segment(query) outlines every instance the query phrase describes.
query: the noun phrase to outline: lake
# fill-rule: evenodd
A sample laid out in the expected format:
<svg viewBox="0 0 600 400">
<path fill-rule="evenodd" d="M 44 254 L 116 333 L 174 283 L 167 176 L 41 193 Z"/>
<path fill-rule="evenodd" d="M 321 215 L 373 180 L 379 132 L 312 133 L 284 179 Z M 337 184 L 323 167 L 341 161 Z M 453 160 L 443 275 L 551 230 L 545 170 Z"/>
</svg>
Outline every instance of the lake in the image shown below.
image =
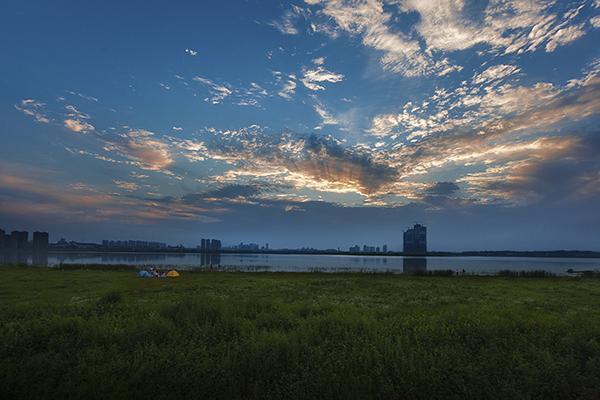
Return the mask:
<svg viewBox="0 0 600 400">
<path fill-rule="evenodd" d="M 482 274 L 492 274 L 501 270 L 527 271 L 542 270 L 557 274 L 564 274 L 568 269 L 581 270 L 600 270 L 600 258 L 553 258 L 531 257 L 419 257 L 385 256 L 287 254 L 209 254 L 187 253 L 50 253 L 46 255 L 23 254 L 19 255 L 4 255 L 4 263 L 16 262 L 52 266 L 71 264 L 124 264 L 140 266 L 154 266 L 161 267 L 174 266 L 180 269 L 206 268 L 212 265 L 247 271 L 281 271 L 302 272 L 318 270 L 327 272 L 356 271 L 411 273 L 433 270 L 451 270 Z"/>
</svg>

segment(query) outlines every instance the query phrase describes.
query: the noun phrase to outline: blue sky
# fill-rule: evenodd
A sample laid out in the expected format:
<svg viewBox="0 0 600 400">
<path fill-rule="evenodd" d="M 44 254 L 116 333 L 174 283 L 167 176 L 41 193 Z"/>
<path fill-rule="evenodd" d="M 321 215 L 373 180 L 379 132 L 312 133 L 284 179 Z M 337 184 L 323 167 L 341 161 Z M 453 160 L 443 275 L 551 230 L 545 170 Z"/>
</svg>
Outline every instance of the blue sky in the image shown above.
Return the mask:
<svg viewBox="0 0 600 400">
<path fill-rule="evenodd" d="M 347 247 L 355 243 L 386 244 L 399 250 L 402 229 L 417 220 L 429 226 L 431 247 L 437 250 L 582 248 L 600 250 L 600 132 L 598 128 L 600 109 L 600 5 L 597 1 L 309 0 L 290 2 L 261 1 L 145 2 L 6 1 L 0 21 L 0 227 L 7 229 L 49 229 L 52 241 L 62 237 L 85 240 L 141 238 L 193 245 L 202 237 L 215 236 L 230 244 L 242 241 L 269 242 L 272 247 Z"/>
</svg>

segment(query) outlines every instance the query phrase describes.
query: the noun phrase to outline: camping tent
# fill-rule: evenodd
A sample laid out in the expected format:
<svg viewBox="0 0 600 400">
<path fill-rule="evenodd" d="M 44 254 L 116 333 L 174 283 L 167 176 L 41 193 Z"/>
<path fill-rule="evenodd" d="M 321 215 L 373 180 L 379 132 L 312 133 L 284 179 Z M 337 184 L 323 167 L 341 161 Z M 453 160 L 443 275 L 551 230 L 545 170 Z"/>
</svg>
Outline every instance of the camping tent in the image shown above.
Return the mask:
<svg viewBox="0 0 600 400">
<path fill-rule="evenodd" d="M 138 276 L 140 277 L 147 278 L 153 277 L 153 275 L 147 271 L 145 270 L 141 270 L 138 272 Z"/>
<path fill-rule="evenodd" d="M 178 277 L 181 275 L 175 270 L 171 270 L 167 272 L 166 276 L 169 277 Z"/>
</svg>

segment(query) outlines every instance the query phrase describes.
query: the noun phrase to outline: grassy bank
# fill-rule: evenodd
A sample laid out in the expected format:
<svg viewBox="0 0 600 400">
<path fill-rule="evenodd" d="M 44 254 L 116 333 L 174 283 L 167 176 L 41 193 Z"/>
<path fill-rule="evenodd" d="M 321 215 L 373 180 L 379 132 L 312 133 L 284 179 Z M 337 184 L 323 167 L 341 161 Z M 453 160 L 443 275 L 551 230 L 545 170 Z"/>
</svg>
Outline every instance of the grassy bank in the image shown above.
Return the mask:
<svg viewBox="0 0 600 400">
<path fill-rule="evenodd" d="M 0 398 L 191 398 L 210 399 L 265 398 L 313 399 L 317 398 L 504 399 L 515 398 L 538 399 L 600 398 L 600 280 L 580 278 L 431 277 L 354 274 L 224 273 L 220 272 L 186 273 L 179 279 L 139 279 L 133 271 L 63 270 L 0 267 Z"/>
</svg>

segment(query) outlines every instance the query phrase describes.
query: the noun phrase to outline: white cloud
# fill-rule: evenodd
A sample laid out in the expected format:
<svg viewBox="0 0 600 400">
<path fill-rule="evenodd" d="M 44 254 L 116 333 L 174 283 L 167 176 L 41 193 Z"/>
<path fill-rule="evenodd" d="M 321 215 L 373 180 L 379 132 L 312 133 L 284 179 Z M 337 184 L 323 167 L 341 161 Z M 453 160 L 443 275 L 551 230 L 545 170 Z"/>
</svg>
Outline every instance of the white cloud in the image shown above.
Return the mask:
<svg viewBox="0 0 600 400">
<path fill-rule="evenodd" d="M 279 30 L 282 34 L 289 35 L 295 35 L 299 33 L 299 32 L 295 25 L 295 20 L 300 17 L 305 17 L 308 15 L 308 11 L 302 8 L 295 5 L 292 5 L 290 10 L 286 11 L 280 20 L 269 23 L 272 26 Z"/>
<path fill-rule="evenodd" d="M 590 20 L 591 25 L 595 28 L 600 28 L 600 15 L 592 18 Z"/>
<path fill-rule="evenodd" d="M 298 78 L 293 74 L 289 74 L 285 79 L 282 73 L 278 71 L 273 72 L 278 82 L 283 82 L 282 88 L 277 94 L 281 97 L 287 100 L 291 100 L 295 94 L 297 86 L 296 79 Z"/>
<path fill-rule="evenodd" d="M 503 79 L 511 75 L 519 72 L 520 68 L 513 65 L 500 64 L 488 68 L 484 71 L 480 73 L 475 75 L 472 80 L 474 84 L 486 84 L 494 81 L 498 81 Z"/>
<path fill-rule="evenodd" d="M 66 115 L 67 117 L 64 121 L 64 126 L 68 129 L 74 132 L 79 133 L 87 133 L 95 130 L 95 127 L 86 121 L 86 120 L 90 119 L 90 115 L 79 110 L 75 106 L 71 105 L 66 105 L 65 108 L 68 111 Z"/>
<path fill-rule="evenodd" d="M 68 129 L 74 132 L 79 133 L 86 133 L 95 130 L 94 126 L 85 121 L 74 119 L 65 119 L 64 122 L 64 126 Z"/>
<path fill-rule="evenodd" d="M 305 0 L 306 3 L 314 5 L 318 4 L 322 6 L 322 13 L 334 20 L 341 29 L 352 35 L 360 36 L 364 45 L 383 52 L 380 61 L 384 69 L 406 76 L 417 76 L 432 73 L 440 73 L 444 75 L 456 69 L 451 66 L 449 61 L 445 58 L 435 61 L 427 54 L 423 52 L 419 43 L 403 34 L 393 32 L 389 26 L 393 16 L 384 10 L 384 3 L 379 0 L 367 0 L 363 1 L 347 0 Z"/>
<path fill-rule="evenodd" d="M 321 117 L 323 126 L 324 125 L 335 125 L 339 124 L 339 121 L 329 113 L 323 105 L 319 103 L 314 104 L 314 108 L 318 115 Z"/>
<path fill-rule="evenodd" d="M 190 48 L 186 48 L 185 51 L 185 53 L 191 56 L 195 56 L 199 53 L 195 50 Z"/>
<path fill-rule="evenodd" d="M 49 123 L 50 119 L 45 115 L 45 104 L 33 99 L 23 99 L 20 103 L 15 105 L 15 108 L 20 111 L 29 116 L 33 117 L 37 122 L 44 123 Z"/>
<path fill-rule="evenodd" d="M 134 191 L 138 189 L 139 189 L 139 185 L 135 183 L 131 182 L 127 182 L 118 180 L 113 180 L 114 184 L 121 189 L 128 191 Z"/>
<path fill-rule="evenodd" d="M 204 98 L 206 99 L 204 100 L 213 104 L 222 104 L 223 100 L 232 94 L 233 92 L 230 88 L 224 85 L 220 85 L 209 79 L 197 76 L 192 80 L 199 82 L 209 88 L 209 90 L 211 97 Z"/>
<path fill-rule="evenodd" d="M 555 50 L 559 45 L 563 45 L 571 42 L 583 36 L 585 33 L 581 25 L 574 26 L 570 26 L 561 29 L 556 32 L 551 38 L 548 42 L 546 46 L 546 51 L 551 52 Z"/>
<path fill-rule="evenodd" d="M 328 70 L 324 67 L 322 65 L 318 65 L 315 69 L 305 69 L 303 77 L 301 80 L 305 87 L 313 91 L 325 90 L 325 87 L 320 84 L 324 82 L 335 83 L 342 81 L 344 79 L 344 75 L 333 72 Z"/>
<path fill-rule="evenodd" d="M 328 17 L 342 30 L 352 35 L 361 37 L 363 45 L 382 52 L 380 61 L 384 69 L 408 77 L 433 74 L 443 76 L 462 68 L 453 64 L 442 53 L 468 49 L 478 44 L 485 44 L 490 47 L 484 51 L 495 53 L 518 53 L 535 51 L 545 44 L 546 51 L 553 51 L 557 46 L 567 44 L 580 37 L 585 33 L 581 26 L 574 26 L 570 23 L 578 14 L 583 5 L 568 10 L 560 16 L 550 11 L 556 1 L 526 0 L 490 0 L 483 11 L 483 16 L 472 17 L 463 0 L 401 0 L 388 2 L 381 0 L 304 0 L 307 4 L 320 6 L 318 14 Z M 397 5 L 400 13 L 416 12 L 420 15 L 414 32 L 402 33 L 395 29 L 396 15 L 390 5 Z M 425 47 L 419 42 L 423 39 Z"/>
<path fill-rule="evenodd" d="M 65 92 L 71 95 L 80 97 L 87 100 L 91 101 L 98 102 L 98 98 L 80 93 L 68 90 L 65 90 Z"/>
</svg>

